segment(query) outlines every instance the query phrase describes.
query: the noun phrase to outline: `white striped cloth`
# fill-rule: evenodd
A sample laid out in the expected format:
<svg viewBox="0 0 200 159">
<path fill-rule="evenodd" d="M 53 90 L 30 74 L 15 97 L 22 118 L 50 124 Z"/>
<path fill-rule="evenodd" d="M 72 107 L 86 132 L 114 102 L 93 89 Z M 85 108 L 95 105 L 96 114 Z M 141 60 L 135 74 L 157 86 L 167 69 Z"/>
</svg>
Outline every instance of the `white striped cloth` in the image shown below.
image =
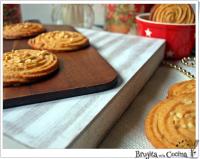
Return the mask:
<svg viewBox="0 0 200 159">
<path fill-rule="evenodd" d="M 123 82 L 120 86 L 110 90 L 98 93 L 80 96 L 35 104 L 3 110 L 3 131 L 5 135 L 31 148 L 64 148 L 71 143 L 95 117 L 98 114 L 105 108 L 108 103 L 120 90 L 127 82 L 152 55 L 164 42 L 163 40 L 155 40 L 135 36 L 111 33 L 102 31 L 98 31 L 82 29 L 77 29 L 88 37 L 91 43 L 105 59 L 109 62 L 122 78 Z"/>
</svg>

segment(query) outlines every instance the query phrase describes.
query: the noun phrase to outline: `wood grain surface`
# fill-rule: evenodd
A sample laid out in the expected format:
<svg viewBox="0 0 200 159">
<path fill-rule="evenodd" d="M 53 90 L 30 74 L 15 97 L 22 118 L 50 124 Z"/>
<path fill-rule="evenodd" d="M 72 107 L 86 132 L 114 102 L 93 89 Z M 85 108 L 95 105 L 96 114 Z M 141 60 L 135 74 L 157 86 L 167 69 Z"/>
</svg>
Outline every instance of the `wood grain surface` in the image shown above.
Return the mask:
<svg viewBox="0 0 200 159">
<path fill-rule="evenodd" d="M 99 55 L 97 51 L 94 47 L 90 45 L 89 47 L 76 51 L 67 52 L 55 53 L 59 59 L 59 71 L 54 74 L 53 76 L 39 82 L 27 85 L 12 87 L 8 87 L 3 89 L 3 108 L 8 108 L 21 105 L 30 104 L 47 101 L 59 99 L 69 97 L 91 93 L 97 92 L 105 90 L 112 88 L 116 85 L 117 81 L 117 72 Z M 3 40 L 3 52 L 9 51 L 13 49 L 19 49 L 30 48 L 27 44 L 27 39 L 21 40 Z M 71 27 L 63 26 L 46 25 L 47 31 L 60 30 L 75 30 Z"/>
</svg>

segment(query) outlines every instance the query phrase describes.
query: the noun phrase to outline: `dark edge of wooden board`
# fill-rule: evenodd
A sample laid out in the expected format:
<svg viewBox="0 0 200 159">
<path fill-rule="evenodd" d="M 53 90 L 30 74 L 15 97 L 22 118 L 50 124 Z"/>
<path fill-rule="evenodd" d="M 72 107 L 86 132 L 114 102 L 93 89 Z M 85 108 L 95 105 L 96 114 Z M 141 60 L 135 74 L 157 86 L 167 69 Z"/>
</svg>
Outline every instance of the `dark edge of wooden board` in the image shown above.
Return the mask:
<svg viewBox="0 0 200 159">
<path fill-rule="evenodd" d="M 11 99 L 3 100 L 3 109 L 11 108 L 19 106 L 23 106 L 23 105 L 39 103 L 44 102 L 66 98 L 71 97 L 83 95 L 100 92 L 103 91 L 108 90 L 115 87 L 117 85 L 118 81 L 118 76 L 116 76 L 113 80 L 105 84 L 102 84 L 86 88 L 79 88 L 71 90 L 65 90 L 51 93 L 51 92 L 46 93 L 40 94 L 29 97 L 31 98 L 23 97 L 19 98 L 19 97 L 15 99 L 16 98 Z"/>
</svg>

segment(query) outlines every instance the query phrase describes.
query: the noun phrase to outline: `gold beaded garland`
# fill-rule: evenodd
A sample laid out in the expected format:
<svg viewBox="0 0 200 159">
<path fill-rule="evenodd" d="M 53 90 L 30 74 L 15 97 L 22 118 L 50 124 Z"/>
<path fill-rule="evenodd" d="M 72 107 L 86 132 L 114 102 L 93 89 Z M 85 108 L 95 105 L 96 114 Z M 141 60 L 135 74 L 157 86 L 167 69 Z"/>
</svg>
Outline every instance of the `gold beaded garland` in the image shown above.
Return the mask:
<svg viewBox="0 0 200 159">
<path fill-rule="evenodd" d="M 170 63 L 169 61 L 165 61 L 165 60 L 161 63 L 163 64 L 170 67 L 171 68 L 173 68 L 177 70 L 185 75 L 191 79 L 195 79 L 195 76 L 193 74 L 182 67 L 177 65 L 177 64 Z M 187 66 L 191 67 L 195 67 L 195 57 L 183 57 L 185 58 L 181 59 L 181 63 Z"/>
</svg>

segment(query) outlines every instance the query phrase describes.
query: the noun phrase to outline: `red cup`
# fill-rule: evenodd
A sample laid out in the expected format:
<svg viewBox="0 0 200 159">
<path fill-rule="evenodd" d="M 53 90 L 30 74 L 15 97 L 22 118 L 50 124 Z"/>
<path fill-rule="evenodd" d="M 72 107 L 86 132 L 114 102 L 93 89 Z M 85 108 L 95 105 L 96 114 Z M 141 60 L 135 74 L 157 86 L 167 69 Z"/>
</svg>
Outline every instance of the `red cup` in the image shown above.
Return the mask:
<svg viewBox="0 0 200 159">
<path fill-rule="evenodd" d="M 141 14 L 137 16 L 136 17 L 137 31 L 138 35 L 149 37 L 157 38 L 161 38 L 166 40 L 166 44 L 165 56 L 166 58 L 179 59 L 186 57 L 190 55 L 195 44 L 195 24 L 175 24 L 163 23 L 151 21 L 149 19 L 149 13 L 144 13 L 146 14 Z"/>
</svg>

